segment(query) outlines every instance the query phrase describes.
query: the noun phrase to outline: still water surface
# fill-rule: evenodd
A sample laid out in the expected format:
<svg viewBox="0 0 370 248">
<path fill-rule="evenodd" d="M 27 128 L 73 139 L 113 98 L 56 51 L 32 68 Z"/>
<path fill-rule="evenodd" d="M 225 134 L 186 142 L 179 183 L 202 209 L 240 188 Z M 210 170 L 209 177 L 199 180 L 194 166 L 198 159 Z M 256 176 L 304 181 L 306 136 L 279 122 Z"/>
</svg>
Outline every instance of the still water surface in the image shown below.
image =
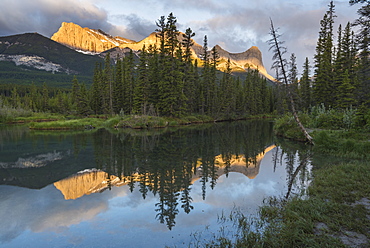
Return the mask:
<svg viewBox="0 0 370 248">
<path fill-rule="evenodd" d="M 240 121 L 240 122 L 200 125 L 171 129 L 149 130 L 121 130 L 115 131 L 97 130 L 81 132 L 43 132 L 29 131 L 26 127 L 4 126 L 0 128 L 0 247 L 161 247 L 168 246 L 185 247 L 195 243 L 194 234 L 201 232 L 206 239 L 221 228 L 217 218 L 237 208 L 247 215 L 254 215 L 265 198 L 270 196 L 285 197 L 299 193 L 306 188 L 310 180 L 310 151 L 296 144 L 277 141 L 272 132 L 272 123 L 267 121 Z"/>
</svg>

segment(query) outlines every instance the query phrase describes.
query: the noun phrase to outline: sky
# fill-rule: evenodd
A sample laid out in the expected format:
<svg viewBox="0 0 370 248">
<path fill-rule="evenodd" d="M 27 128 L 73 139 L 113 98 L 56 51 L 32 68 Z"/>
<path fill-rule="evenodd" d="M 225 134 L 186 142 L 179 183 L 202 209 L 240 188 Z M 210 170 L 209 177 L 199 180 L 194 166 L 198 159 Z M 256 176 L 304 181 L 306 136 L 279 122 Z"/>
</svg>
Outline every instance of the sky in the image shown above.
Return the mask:
<svg viewBox="0 0 370 248">
<path fill-rule="evenodd" d="M 244 52 L 252 46 L 258 46 L 263 55 L 263 63 L 270 74 L 275 77 L 274 72 L 270 69 L 272 62 L 272 53 L 267 42 L 270 38 L 270 17 L 281 34 L 289 53 L 294 53 L 297 58 L 298 71 L 302 71 L 304 61 L 307 56 L 312 64 L 320 26 L 320 22 L 328 8 L 329 0 L 226 0 L 102 0 L 1 0 L 0 17 L 0 36 L 4 36 L 32 32 L 36 32 L 48 37 L 57 32 L 62 22 L 72 22 L 81 26 L 101 30 L 114 36 L 119 36 L 138 41 L 145 38 L 156 29 L 156 21 L 162 16 L 167 17 L 171 12 L 177 18 L 178 29 L 183 32 L 189 27 L 196 33 L 194 40 L 202 46 L 205 34 L 208 39 L 208 48 L 218 45 L 232 53 Z M 337 17 L 334 21 L 337 27 L 340 23 L 344 26 L 357 18 L 357 10 L 360 5 L 350 6 L 349 0 L 334 1 Z"/>
</svg>

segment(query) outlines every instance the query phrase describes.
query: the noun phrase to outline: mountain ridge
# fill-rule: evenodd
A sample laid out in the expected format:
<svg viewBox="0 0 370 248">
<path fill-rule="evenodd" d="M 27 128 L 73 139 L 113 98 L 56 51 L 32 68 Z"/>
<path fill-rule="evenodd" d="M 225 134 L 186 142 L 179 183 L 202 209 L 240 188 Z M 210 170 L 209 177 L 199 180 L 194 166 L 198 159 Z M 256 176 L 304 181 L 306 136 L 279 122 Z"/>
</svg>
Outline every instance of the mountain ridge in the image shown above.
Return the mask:
<svg viewBox="0 0 370 248">
<path fill-rule="evenodd" d="M 147 48 L 150 45 L 159 44 L 156 36 L 156 32 L 153 32 L 143 39 L 137 42 L 129 39 L 123 38 L 118 36 L 114 37 L 104 32 L 105 31 L 91 29 L 87 27 L 82 28 L 82 27 L 76 24 L 63 22 L 59 30 L 50 38 L 53 40 L 79 51 L 95 53 L 99 52 L 103 53 L 108 50 L 115 48 L 123 49 L 128 48 L 137 51 L 142 50 L 144 43 Z M 258 69 L 261 74 L 270 80 L 274 81 L 273 77 L 269 75 L 264 66 L 262 60 L 262 54 L 258 47 L 254 46 L 243 52 L 239 53 L 231 53 L 227 51 L 217 44 L 215 47 L 220 56 L 220 62 L 218 65 L 218 70 L 225 70 L 227 60 L 230 59 L 231 65 L 231 69 L 234 71 L 245 71 L 249 69 Z M 199 59 L 201 58 L 202 46 L 194 42 L 192 49 L 193 57 Z M 182 39 L 182 33 L 179 34 L 179 39 Z"/>
<path fill-rule="evenodd" d="M 37 33 L 26 33 L 0 37 L 0 62 L 1 66 L 0 75 L 0 83 L 30 84 L 32 82 L 41 85 L 45 82 L 51 83 L 52 82 L 60 86 L 64 86 L 70 84 L 74 75 L 86 82 L 90 82 L 94 69 L 96 63 L 104 61 L 100 57 L 83 54 L 54 41 L 49 38 Z"/>
</svg>

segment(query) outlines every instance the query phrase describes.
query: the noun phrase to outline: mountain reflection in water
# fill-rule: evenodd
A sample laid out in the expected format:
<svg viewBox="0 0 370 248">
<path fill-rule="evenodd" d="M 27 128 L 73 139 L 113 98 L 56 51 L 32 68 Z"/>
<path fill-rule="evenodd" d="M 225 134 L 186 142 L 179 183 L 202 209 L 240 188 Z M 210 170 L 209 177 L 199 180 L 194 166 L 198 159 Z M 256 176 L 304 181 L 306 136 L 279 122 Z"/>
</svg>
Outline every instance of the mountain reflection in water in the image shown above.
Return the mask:
<svg viewBox="0 0 370 248">
<path fill-rule="evenodd" d="M 106 172 L 94 169 L 79 172 L 76 174 L 54 183 L 55 187 L 60 190 L 66 200 L 75 199 L 93 193 L 100 193 L 107 189 L 109 189 L 113 186 L 117 187 L 134 183 L 140 184 L 142 179 L 149 178 L 153 178 L 149 171 L 145 172 L 146 175 L 136 173 L 129 176 L 120 176 L 110 175 Z M 254 158 L 249 158 L 247 159 L 243 156 L 232 155 L 230 160 L 224 161 L 221 155 L 215 157 L 215 172 L 213 175 L 217 176 L 217 178 L 223 175 L 227 172 L 235 172 L 243 174 L 250 179 L 254 179 L 258 174 L 261 161 L 266 153 L 276 147 L 275 145 L 271 145 Z M 196 181 L 202 178 L 203 173 L 201 160 L 199 160 L 195 171 L 190 178 L 190 186 Z M 146 186 L 152 185 L 151 182 L 144 182 Z M 184 187 L 180 187 L 181 191 Z"/>
<path fill-rule="evenodd" d="M 121 130 L 114 132 L 103 130 L 70 134 L 64 133 L 37 133 L 15 130 L 15 132 L 0 130 L 0 164 L 7 165 L 0 169 L 0 216 L 7 225 L 0 225 L 0 244 L 7 242 L 12 245 L 20 245 L 18 237 L 37 239 L 37 234 L 55 229 L 57 237 L 51 242 L 39 243 L 42 247 L 46 244 L 63 247 L 70 245 L 69 241 L 60 241 L 58 232 L 68 236 L 74 229 L 91 236 L 108 235 L 110 240 L 120 240 L 124 238 L 127 247 L 165 246 L 172 240 L 174 244 L 179 245 L 189 241 L 191 232 L 202 226 L 209 225 L 217 229 L 217 215 L 222 211 L 228 211 L 235 206 L 246 209 L 255 208 L 268 196 L 280 196 L 287 197 L 291 194 L 297 194 L 306 188 L 309 182 L 310 166 L 310 150 L 305 147 L 297 148 L 296 144 L 283 141 L 277 141 L 272 132 L 272 123 L 267 121 L 243 121 L 239 122 L 191 126 L 183 128 L 152 130 Z M 25 167 L 13 166 L 20 158 L 31 161 L 42 160 L 42 167 Z M 55 159 L 44 159 L 41 154 L 61 154 Z M 93 229 L 99 222 L 99 230 L 108 230 L 97 234 Z M 120 226 L 113 225 L 117 236 L 112 234 L 112 223 L 125 223 Z M 93 246 L 103 241 L 94 240 Z M 85 247 L 90 243 L 80 241 Z M 23 229 L 33 231 L 27 234 Z M 15 224 L 23 222 L 22 227 Z M 180 237 L 174 238 L 176 232 Z M 56 245 L 56 239 L 61 243 Z"/>
</svg>

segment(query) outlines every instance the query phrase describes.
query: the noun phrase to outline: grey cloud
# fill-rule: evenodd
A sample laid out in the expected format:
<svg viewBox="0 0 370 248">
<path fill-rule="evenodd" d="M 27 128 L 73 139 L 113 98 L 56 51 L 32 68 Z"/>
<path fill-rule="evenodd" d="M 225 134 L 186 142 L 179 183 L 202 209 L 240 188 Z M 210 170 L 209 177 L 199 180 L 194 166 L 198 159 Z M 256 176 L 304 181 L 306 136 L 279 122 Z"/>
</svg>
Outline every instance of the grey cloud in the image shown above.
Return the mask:
<svg viewBox="0 0 370 248">
<path fill-rule="evenodd" d="M 124 28 L 115 30 L 116 31 L 111 34 L 121 36 L 138 41 L 146 37 L 151 33 L 155 31 L 156 27 L 155 22 L 157 20 L 152 20 L 150 21 L 142 18 L 135 14 L 130 14 L 128 15 L 117 15 L 112 17 L 112 18 L 121 22 L 121 21 L 125 23 L 126 23 Z"/>
<path fill-rule="evenodd" d="M 270 17 L 274 22 L 275 27 L 280 27 L 280 32 L 287 48 L 289 53 L 295 53 L 297 57 L 297 64 L 300 69 L 306 56 L 312 61 L 320 27 L 320 22 L 327 8 L 327 3 L 313 5 L 309 7 L 297 4 L 283 2 L 275 3 L 271 3 L 271 1 L 260 1 L 252 3 L 232 3 L 232 0 L 228 7 L 221 12 L 215 11 L 213 16 L 203 21 L 191 22 L 197 27 L 193 29 L 197 34 L 196 40 L 199 42 L 206 33 L 208 37 L 209 47 L 218 44 L 230 52 L 242 52 L 254 45 L 258 46 L 262 52 L 265 66 L 273 76 L 274 72 L 270 70 L 272 54 L 268 50 L 267 40 L 271 38 L 269 36 L 270 26 Z M 347 3 L 340 3 L 336 4 L 337 14 L 336 24 L 354 20 L 356 16 L 353 8 L 349 8 Z M 205 30 L 201 31 L 200 27 Z"/>
<path fill-rule="evenodd" d="M 83 27 L 98 28 L 109 31 L 115 27 L 107 21 L 107 13 L 103 10 L 90 3 L 70 0 L 58 1 L 36 0 L 31 1 L 17 0 L 5 0 L 2 4 L 0 11 L 0 36 L 31 32 L 38 32 L 46 36 L 50 37 L 53 33 L 57 31 L 63 21 L 68 22 L 73 22 Z"/>
</svg>

